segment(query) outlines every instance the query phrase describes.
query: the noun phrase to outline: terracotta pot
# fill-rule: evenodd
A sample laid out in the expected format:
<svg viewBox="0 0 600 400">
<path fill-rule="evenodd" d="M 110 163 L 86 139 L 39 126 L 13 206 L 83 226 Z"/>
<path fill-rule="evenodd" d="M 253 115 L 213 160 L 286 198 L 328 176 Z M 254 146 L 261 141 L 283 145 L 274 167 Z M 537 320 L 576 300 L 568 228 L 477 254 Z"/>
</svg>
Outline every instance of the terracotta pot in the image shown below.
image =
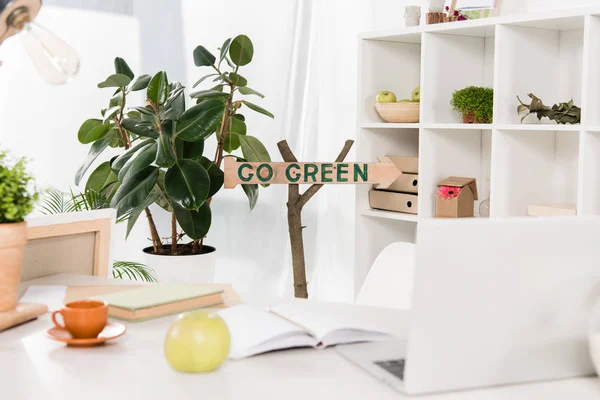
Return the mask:
<svg viewBox="0 0 600 400">
<path fill-rule="evenodd" d="M 470 124 L 471 124 L 475 122 L 475 118 L 474 113 L 463 113 L 462 116 L 463 120 L 463 123 Z"/>
<path fill-rule="evenodd" d="M 0 312 L 8 311 L 16 307 L 17 301 L 18 287 L 20 280 L 24 248 L 27 241 L 27 225 L 25 221 L 21 223 L 7 224 L 0 224 Z"/>
</svg>

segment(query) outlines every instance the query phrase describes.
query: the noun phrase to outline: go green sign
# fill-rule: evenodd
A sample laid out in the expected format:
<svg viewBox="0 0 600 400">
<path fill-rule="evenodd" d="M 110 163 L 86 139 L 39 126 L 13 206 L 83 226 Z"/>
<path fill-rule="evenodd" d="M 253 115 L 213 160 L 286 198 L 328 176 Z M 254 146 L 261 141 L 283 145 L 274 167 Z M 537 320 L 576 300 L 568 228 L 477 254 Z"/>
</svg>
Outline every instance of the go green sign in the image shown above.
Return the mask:
<svg viewBox="0 0 600 400">
<path fill-rule="evenodd" d="M 315 183 L 326 184 L 380 184 L 382 188 L 389 186 L 402 174 L 392 163 L 367 163 L 345 162 L 335 163 L 301 162 L 294 163 L 276 162 L 263 163 L 259 162 L 237 162 L 228 156 L 225 160 L 225 188 L 233 188 L 239 184 L 311 184 Z"/>
</svg>

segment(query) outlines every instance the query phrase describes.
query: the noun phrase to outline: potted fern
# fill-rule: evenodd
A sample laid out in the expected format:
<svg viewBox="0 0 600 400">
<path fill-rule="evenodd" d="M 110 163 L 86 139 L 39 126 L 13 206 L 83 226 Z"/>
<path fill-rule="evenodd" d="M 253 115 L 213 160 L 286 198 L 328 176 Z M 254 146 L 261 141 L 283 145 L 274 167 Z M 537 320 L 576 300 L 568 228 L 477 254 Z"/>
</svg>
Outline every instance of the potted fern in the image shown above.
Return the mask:
<svg viewBox="0 0 600 400">
<path fill-rule="evenodd" d="M 215 247 L 203 243 L 211 225 L 212 216 L 210 204 L 223 184 L 224 175 L 221 167 L 224 157 L 229 156 L 248 161 L 270 161 L 270 157 L 264 145 L 255 137 L 248 135 L 244 115 L 240 112 L 247 109 L 273 118 L 273 114 L 246 99 L 249 95 L 263 97 L 259 92 L 247 86 L 247 81 L 238 70 L 251 62 L 254 52 L 253 44 L 247 36 L 240 35 L 232 39 L 227 39 L 220 48 L 218 59 L 203 46 L 198 46 L 193 53 L 196 66 L 209 68 L 211 72 L 198 80 L 193 87 L 212 79 L 214 87 L 190 93 L 195 105 L 186 108 L 185 86 L 178 82 L 168 82 L 167 72 L 161 71 L 152 76 L 143 75 L 134 80 L 134 74 L 122 58 L 115 59 L 115 73 L 99 84 L 98 88 L 110 88 L 115 91 L 106 109 L 101 111 L 102 118 L 85 120 L 78 133 L 79 142 L 91 145 L 90 152 L 76 175 L 76 185 L 80 184 L 91 164 L 108 147 L 123 148 L 122 154 L 100 164 L 90 175 L 85 185 L 87 190 L 103 194 L 117 211 L 118 217 L 127 222 L 127 236 L 142 213 L 146 215 L 149 225 L 152 245 L 143 249 L 147 259 L 146 264 L 155 271 L 159 281 L 180 281 L 211 282 L 214 276 Z M 156 204 L 171 214 L 171 227 L 167 241 L 159 233 L 149 206 Z M 127 105 L 128 96 L 131 92 L 145 90 L 145 104 L 131 107 Z M 252 209 L 256 202 L 259 190 L 257 185 L 241 185 Z M 216 142 L 216 151 L 213 158 L 204 153 L 205 143 L 214 138 Z M 240 148 L 242 155 L 233 155 Z"/>
<path fill-rule="evenodd" d="M 17 303 L 17 295 L 21 274 L 21 266 L 23 257 L 24 247 L 27 241 L 27 225 L 24 218 L 33 210 L 33 205 L 37 199 L 37 194 L 30 191 L 31 178 L 25 170 L 25 160 L 21 159 L 13 163 L 9 162 L 7 153 L 0 150 L 0 259 L 3 263 L 0 267 L 0 313 L 13 309 Z"/>
</svg>

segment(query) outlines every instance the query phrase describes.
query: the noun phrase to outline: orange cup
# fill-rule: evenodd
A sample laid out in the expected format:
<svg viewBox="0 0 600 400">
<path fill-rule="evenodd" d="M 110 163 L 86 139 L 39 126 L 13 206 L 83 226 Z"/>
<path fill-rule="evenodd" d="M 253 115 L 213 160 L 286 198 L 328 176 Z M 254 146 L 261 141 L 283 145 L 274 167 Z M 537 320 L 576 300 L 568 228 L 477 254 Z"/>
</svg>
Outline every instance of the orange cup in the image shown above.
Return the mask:
<svg viewBox="0 0 600 400">
<path fill-rule="evenodd" d="M 63 308 L 52 313 L 52 320 L 56 327 L 67 330 L 75 339 L 93 338 L 97 337 L 107 324 L 108 320 L 108 307 L 106 302 L 94 300 L 82 300 L 70 302 L 64 305 Z M 61 314 L 65 325 L 61 325 L 56 319 L 56 314 Z"/>
</svg>

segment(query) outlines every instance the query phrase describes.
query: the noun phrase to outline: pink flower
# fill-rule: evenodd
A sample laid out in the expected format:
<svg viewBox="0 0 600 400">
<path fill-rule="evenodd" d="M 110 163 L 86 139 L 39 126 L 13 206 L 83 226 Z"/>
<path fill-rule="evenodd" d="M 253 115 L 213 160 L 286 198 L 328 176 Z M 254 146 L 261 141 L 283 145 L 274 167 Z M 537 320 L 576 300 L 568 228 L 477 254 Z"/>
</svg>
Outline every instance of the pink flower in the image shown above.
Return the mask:
<svg viewBox="0 0 600 400">
<path fill-rule="evenodd" d="M 445 186 L 441 186 L 438 191 L 438 196 L 444 199 L 449 200 L 453 198 L 458 196 L 460 194 L 461 188 L 459 187 Z"/>
</svg>

